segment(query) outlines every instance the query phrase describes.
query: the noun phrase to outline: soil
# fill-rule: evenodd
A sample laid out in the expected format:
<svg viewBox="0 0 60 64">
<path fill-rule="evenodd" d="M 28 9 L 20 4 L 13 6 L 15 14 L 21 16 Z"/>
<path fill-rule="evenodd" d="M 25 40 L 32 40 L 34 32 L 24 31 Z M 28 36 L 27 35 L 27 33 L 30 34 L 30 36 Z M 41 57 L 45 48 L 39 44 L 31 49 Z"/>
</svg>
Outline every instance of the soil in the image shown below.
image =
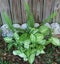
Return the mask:
<svg viewBox="0 0 60 64">
<path fill-rule="evenodd" d="M 43 55 L 39 55 L 38 58 L 37 56 L 33 64 L 60 64 L 60 47 L 56 47 L 51 45 L 50 43 L 48 46 L 47 45 L 45 51 L 47 52 Z M 0 63 L 0 64 L 30 64 L 28 62 L 24 62 L 23 59 L 17 56 L 15 56 L 11 53 L 13 52 L 9 52 L 6 50 L 7 46 L 7 45 L 4 41 L 1 35 L 0 38 L 0 62 L 2 61 L 5 62 L 5 61 L 10 63 Z"/>
</svg>

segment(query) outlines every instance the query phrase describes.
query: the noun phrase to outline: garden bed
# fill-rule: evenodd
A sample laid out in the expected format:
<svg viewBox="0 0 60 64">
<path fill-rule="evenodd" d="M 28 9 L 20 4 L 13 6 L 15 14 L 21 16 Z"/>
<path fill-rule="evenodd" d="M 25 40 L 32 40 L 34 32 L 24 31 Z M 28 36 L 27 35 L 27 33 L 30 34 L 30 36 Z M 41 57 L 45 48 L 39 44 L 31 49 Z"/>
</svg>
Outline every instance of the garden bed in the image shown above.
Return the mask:
<svg viewBox="0 0 60 64">
<path fill-rule="evenodd" d="M 60 46 L 59 48 L 60 44 L 60 39 L 58 39 L 60 37 L 59 34 L 60 32 L 59 32 L 60 27 L 58 26 L 59 28 L 56 28 L 57 27 L 58 24 L 57 23 L 54 23 L 51 25 L 53 28 L 51 28 L 49 24 L 47 25 L 49 26 L 44 25 L 56 16 L 56 12 L 55 12 L 52 14 L 40 24 L 39 23 L 37 27 L 36 24 L 34 20 L 34 18 L 30 11 L 30 9 L 27 3 L 25 3 L 25 8 L 27 16 L 27 21 L 26 23 L 21 25 L 21 26 L 19 25 L 20 28 L 16 28 L 12 25 L 12 21 L 11 20 L 6 13 L 6 12 L 3 11 L 2 14 L 2 16 L 6 23 L 8 27 L 6 31 L 5 27 L 6 27 L 5 25 L 3 26 L 2 27 L 1 29 L 2 29 L 2 34 L 3 37 L 0 37 L 0 43 L 1 41 L 0 46 L 0 64 L 60 64 L 60 56 L 59 58 L 60 54 Z M 57 33 L 56 34 L 58 33 L 58 35 L 53 35 L 53 34 Z M 56 24 L 56 26 L 55 28 L 55 24 Z M 2 28 L 4 27 L 4 28 L 3 30 Z M 57 36 L 58 38 L 56 38 Z"/>
<path fill-rule="evenodd" d="M 60 64 L 60 48 L 58 47 L 52 46 L 50 43 L 47 47 L 46 45 L 46 50 L 45 48 L 46 53 L 41 55 L 37 56 L 34 62 L 34 64 Z M 4 42 L 2 37 L 0 37 L 0 64 L 30 64 L 28 62 L 24 62 L 23 59 L 17 56 L 14 56 L 11 51 L 13 50 L 13 49 L 9 52 L 8 52 L 6 47 L 6 43 Z M 60 36 L 56 35 L 59 37 L 60 37 Z M 3 43 L 3 44 L 2 45 L 2 43 Z"/>
</svg>

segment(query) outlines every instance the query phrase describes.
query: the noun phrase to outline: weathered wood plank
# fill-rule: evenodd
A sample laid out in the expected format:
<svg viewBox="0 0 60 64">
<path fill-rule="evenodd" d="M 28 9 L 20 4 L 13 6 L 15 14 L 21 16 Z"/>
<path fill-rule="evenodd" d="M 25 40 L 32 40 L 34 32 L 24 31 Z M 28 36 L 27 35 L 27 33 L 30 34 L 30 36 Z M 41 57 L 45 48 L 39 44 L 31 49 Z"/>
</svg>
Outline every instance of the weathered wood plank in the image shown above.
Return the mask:
<svg viewBox="0 0 60 64">
<path fill-rule="evenodd" d="M 17 23 L 22 24 L 21 11 L 21 1 L 20 0 L 16 1 L 18 0 L 10 0 L 11 13 L 12 18 L 13 22 L 13 23 Z"/>
<path fill-rule="evenodd" d="M 60 23 L 60 0 L 55 0 L 54 12 L 55 10 L 57 13 L 57 15 L 53 21 L 53 22 L 57 22 Z"/>
<path fill-rule="evenodd" d="M 11 10 L 11 14 L 13 22 L 13 23 L 17 23 L 16 14 L 17 9 L 16 8 L 16 0 L 10 0 L 10 4 Z"/>
<path fill-rule="evenodd" d="M 52 10 L 52 6 L 53 2 L 52 4 L 53 0 L 44 0 L 44 4 L 43 15 L 43 20 L 49 16 L 51 14 Z"/>
<path fill-rule="evenodd" d="M 37 21 L 37 0 L 33 0 L 33 13 L 35 21 L 36 23 Z"/>
<path fill-rule="evenodd" d="M 22 14 L 22 22 L 25 23 L 26 21 L 26 17 L 27 19 L 26 13 L 24 7 L 24 0 L 21 0 L 21 4 Z M 28 0 L 25 1 L 27 2 Z"/>
<path fill-rule="evenodd" d="M 42 16 L 43 4 L 43 0 L 32 0 L 33 2 L 32 8 L 33 6 L 32 10 L 33 8 L 33 13 L 35 21 L 35 22 L 39 22 L 39 24 L 41 20 L 42 22 Z"/>
<path fill-rule="evenodd" d="M 0 27 L 3 23 L 2 22 L 1 13 L 0 16 Z"/>
<path fill-rule="evenodd" d="M 37 5 L 37 22 L 41 23 L 39 22 L 41 22 L 43 18 L 42 19 L 43 15 L 43 7 L 44 3 L 43 5 L 43 0 L 38 0 Z"/>
<path fill-rule="evenodd" d="M 0 0 L 0 14 L 4 9 L 5 13 L 6 11 L 9 16 L 10 18 L 10 12 L 8 0 Z M 2 17 L 3 16 L 1 16 L 3 24 L 5 23 Z"/>
</svg>

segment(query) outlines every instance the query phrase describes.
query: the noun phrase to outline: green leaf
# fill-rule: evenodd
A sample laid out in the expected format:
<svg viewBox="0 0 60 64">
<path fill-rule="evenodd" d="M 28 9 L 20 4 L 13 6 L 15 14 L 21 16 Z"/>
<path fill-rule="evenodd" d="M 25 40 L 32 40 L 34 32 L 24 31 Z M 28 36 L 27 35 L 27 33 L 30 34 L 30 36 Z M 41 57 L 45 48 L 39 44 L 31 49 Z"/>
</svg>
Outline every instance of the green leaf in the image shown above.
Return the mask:
<svg viewBox="0 0 60 64">
<path fill-rule="evenodd" d="M 5 37 L 4 40 L 7 44 L 8 43 L 13 42 L 12 38 L 9 37 Z"/>
<path fill-rule="evenodd" d="M 40 42 L 44 37 L 42 34 L 38 33 L 35 34 L 36 38 L 36 42 Z"/>
<path fill-rule="evenodd" d="M 34 28 L 30 28 L 30 33 L 34 34 L 38 32 L 39 30 Z"/>
<path fill-rule="evenodd" d="M 28 60 L 25 54 L 24 53 L 20 53 L 19 56 L 25 60 L 23 61 L 27 61 Z"/>
<path fill-rule="evenodd" d="M 27 51 L 25 53 L 27 57 L 28 59 L 31 53 L 31 50 L 29 49 L 27 49 Z"/>
<path fill-rule="evenodd" d="M 36 56 L 38 56 L 40 54 L 45 54 L 44 50 L 37 50 Z"/>
<path fill-rule="evenodd" d="M 13 53 L 15 55 L 19 55 L 21 52 L 18 50 L 14 50 Z"/>
<path fill-rule="evenodd" d="M 40 42 L 37 42 L 42 45 L 46 45 L 46 40 L 40 40 Z"/>
<path fill-rule="evenodd" d="M 60 40 L 57 38 L 53 37 L 51 38 L 52 40 L 52 44 L 56 46 L 60 46 Z"/>
<path fill-rule="evenodd" d="M 24 41 L 28 38 L 29 38 L 27 33 L 23 33 L 20 37 L 19 39 L 20 41 Z"/>
<path fill-rule="evenodd" d="M 41 50 L 40 51 L 46 48 L 44 47 L 46 46 L 40 45 L 38 47 L 37 45 L 37 50 Z"/>
<path fill-rule="evenodd" d="M 25 40 L 24 43 L 24 48 L 29 49 L 30 40 L 28 39 L 29 40 Z"/>
<path fill-rule="evenodd" d="M 34 43 L 36 42 L 36 38 L 34 34 L 31 34 L 30 37 L 31 42 Z"/>
<path fill-rule="evenodd" d="M 35 57 L 35 53 L 34 53 L 30 55 L 29 59 L 29 63 L 32 64 L 34 61 Z"/>
<path fill-rule="evenodd" d="M 24 61 L 27 61 L 28 60 L 26 56 L 23 52 L 21 52 L 18 50 L 14 50 L 13 53 L 15 55 L 17 55 L 24 59 Z"/>
<path fill-rule="evenodd" d="M 50 32 L 50 30 L 47 26 L 43 25 L 41 27 L 40 25 L 39 31 L 44 35 L 48 35 Z"/>
<path fill-rule="evenodd" d="M 9 43 L 7 47 L 8 47 L 8 51 L 12 48 L 13 44 L 11 43 Z"/>
<path fill-rule="evenodd" d="M 8 26 L 11 31 L 12 29 L 13 33 L 15 30 L 12 24 L 12 21 L 11 20 L 5 11 L 1 11 L 3 12 L 1 14 L 4 20 Z"/>
<path fill-rule="evenodd" d="M 20 37 L 19 36 L 17 32 L 15 32 L 13 36 L 14 36 L 15 40 L 19 40 Z"/>
</svg>

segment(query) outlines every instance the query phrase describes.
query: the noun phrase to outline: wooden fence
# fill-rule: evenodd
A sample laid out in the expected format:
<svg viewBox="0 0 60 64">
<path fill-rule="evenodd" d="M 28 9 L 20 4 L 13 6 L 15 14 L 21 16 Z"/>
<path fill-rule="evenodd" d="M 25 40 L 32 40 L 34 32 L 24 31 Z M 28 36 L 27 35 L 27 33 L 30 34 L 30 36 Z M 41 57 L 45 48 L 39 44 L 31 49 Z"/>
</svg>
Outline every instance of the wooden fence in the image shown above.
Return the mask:
<svg viewBox="0 0 60 64">
<path fill-rule="evenodd" d="M 28 2 L 32 13 L 33 13 L 35 20 L 35 22 L 39 22 L 39 23 L 50 15 L 53 11 L 57 11 L 58 12 L 56 17 L 51 21 L 56 22 L 60 22 L 60 0 L 26 0 L 26 2 Z M 3 20 L 2 22 L 1 12 L 3 9 L 7 12 L 13 22 L 11 23 L 17 23 L 21 24 L 26 22 L 26 13 L 24 9 L 24 3 L 23 5 L 24 1 L 25 0 L 0 0 L 0 24 L 1 26 L 4 22 Z"/>
</svg>

